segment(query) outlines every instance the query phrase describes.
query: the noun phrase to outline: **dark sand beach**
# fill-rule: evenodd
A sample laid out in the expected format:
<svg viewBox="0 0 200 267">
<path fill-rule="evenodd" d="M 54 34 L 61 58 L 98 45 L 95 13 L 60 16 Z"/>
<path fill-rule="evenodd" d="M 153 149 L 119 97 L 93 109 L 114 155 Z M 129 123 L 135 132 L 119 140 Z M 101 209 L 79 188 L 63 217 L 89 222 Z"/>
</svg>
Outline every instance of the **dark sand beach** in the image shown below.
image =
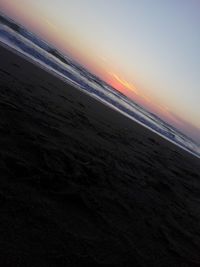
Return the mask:
<svg viewBox="0 0 200 267">
<path fill-rule="evenodd" d="M 0 242 L 0 266 L 16 267 L 21 266 L 35 267 L 58 266 L 183 266 L 200 266 L 200 160 L 108 107 L 69 85 L 5 48 L 0 47 Z"/>
</svg>

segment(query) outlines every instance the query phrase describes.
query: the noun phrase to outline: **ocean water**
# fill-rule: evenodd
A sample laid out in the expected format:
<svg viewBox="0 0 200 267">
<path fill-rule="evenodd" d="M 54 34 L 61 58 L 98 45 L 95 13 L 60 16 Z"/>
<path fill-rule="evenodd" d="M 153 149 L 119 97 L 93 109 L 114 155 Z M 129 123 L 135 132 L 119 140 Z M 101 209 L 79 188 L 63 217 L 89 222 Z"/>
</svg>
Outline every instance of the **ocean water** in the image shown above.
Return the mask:
<svg viewBox="0 0 200 267">
<path fill-rule="evenodd" d="M 132 101 L 120 93 L 80 65 L 72 59 L 62 54 L 57 50 L 22 27 L 16 24 L 11 20 L 0 15 L 0 42 L 14 50 L 53 74 L 58 76 L 65 81 L 73 85 L 78 89 L 83 91 L 88 94 L 114 109 L 158 134 L 164 138 L 172 142 L 198 157 L 200 157 L 200 147 L 190 139 L 168 124 Z"/>
</svg>

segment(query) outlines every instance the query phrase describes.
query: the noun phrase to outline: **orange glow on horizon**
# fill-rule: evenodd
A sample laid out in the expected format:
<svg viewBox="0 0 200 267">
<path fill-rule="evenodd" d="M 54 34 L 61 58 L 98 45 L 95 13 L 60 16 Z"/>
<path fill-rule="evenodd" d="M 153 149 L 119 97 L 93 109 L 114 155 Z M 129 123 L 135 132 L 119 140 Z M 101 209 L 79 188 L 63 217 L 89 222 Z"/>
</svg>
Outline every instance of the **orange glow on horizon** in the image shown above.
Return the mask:
<svg viewBox="0 0 200 267">
<path fill-rule="evenodd" d="M 116 74 L 112 72 L 109 73 L 109 74 L 114 77 L 115 80 L 119 82 L 119 84 L 132 91 L 136 94 L 138 94 L 137 90 L 132 84 L 121 78 Z"/>
</svg>

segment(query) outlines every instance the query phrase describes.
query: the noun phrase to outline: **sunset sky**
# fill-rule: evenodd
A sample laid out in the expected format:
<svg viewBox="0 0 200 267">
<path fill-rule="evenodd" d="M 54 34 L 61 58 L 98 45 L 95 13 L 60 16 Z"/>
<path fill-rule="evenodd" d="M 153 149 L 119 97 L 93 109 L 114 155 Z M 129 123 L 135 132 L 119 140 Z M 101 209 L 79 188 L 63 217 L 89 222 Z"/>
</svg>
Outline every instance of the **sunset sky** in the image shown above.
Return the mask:
<svg viewBox="0 0 200 267">
<path fill-rule="evenodd" d="M 193 138 L 200 143 L 200 0 L 194 0 L 65 0 L 0 0 L 0 11 L 4 13 L 55 46 L 64 53 L 70 55 L 93 72 L 138 103 L 141 104 Z"/>
</svg>

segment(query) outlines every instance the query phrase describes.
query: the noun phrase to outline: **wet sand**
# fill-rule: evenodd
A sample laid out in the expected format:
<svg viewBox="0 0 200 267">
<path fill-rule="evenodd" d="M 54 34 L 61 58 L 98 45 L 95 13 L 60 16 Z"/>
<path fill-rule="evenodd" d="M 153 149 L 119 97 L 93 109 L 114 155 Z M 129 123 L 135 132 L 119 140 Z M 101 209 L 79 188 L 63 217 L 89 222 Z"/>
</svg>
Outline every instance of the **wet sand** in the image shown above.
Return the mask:
<svg viewBox="0 0 200 267">
<path fill-rule="evenodd" d="M 12 267 L 21 266 L 37 267 L 56 266 L 171 266 L 200 266 L 200 160 L 108 107 L 76 89 L 3 47 L 0 47 L 0 197 L 0 265 Z"/>
</svg>

